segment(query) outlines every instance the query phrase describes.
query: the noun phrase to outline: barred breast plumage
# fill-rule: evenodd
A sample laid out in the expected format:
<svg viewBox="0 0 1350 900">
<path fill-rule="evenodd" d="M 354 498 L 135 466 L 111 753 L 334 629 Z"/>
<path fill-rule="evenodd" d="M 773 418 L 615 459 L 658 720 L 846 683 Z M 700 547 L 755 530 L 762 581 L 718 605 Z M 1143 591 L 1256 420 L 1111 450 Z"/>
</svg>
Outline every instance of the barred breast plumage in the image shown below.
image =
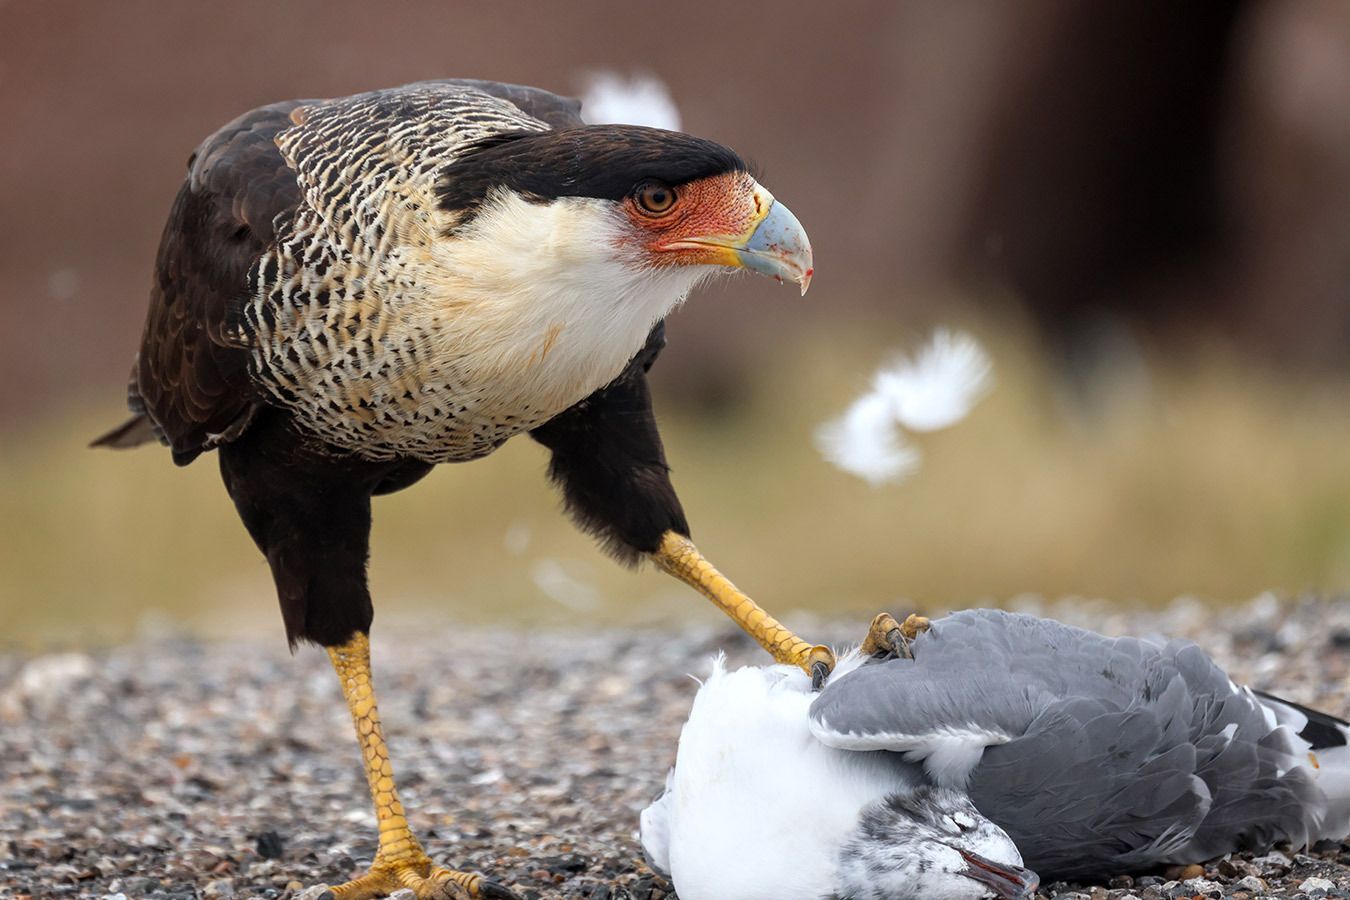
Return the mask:
<svg viewBox="0 0 1350 900">
<path fill-rule="evenodd" d="M 435 236 L 454 225 L 456 214 L 439 210 L 435 191 L 439 172 L 467 146 L 503 131 L 544 131 L 550 127 L 512 104 L 465 86 L 429 84 L 297 107 L 276 142 L 301 187 L 302 201 L 286 220 L 276 223 L 277 242 L 259 257 L 249 274 L 249 297 L 238 323 L 238 337 L 252 352 L 252 373 L 302 427 L 336 447 L 374 460 L 408 456 L 430 462 L 462 461 L 486 455 L 510 437 L 562 411 L 508 402 L 509 385 L 485 382 L 465 354 L 455 352 L 453 299 L 437 293 Z"/>
</svg>

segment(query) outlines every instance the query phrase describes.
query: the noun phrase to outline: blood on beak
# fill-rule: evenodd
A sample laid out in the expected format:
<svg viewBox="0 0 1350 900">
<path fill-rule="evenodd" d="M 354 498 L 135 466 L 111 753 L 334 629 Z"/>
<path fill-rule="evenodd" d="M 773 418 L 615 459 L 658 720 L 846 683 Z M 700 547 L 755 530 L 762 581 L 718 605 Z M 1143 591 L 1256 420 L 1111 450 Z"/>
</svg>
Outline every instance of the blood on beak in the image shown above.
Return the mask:
<svg viewBox="0 0 1350 900">
<path fill-rule="evenodd" d="M 800 285 L 802 296 L 807 292 L 814 271 L 812 253 L 808 237 L 795 215 L 783 204 L 777 201 L 765 190 L 759 188 L 767 202 L 767 213 L 756 225 L 743 245 L 736 248 L 738 262 L 743 268 L 776 278 L 781 282 L 786 279 Z"/>
</svg>

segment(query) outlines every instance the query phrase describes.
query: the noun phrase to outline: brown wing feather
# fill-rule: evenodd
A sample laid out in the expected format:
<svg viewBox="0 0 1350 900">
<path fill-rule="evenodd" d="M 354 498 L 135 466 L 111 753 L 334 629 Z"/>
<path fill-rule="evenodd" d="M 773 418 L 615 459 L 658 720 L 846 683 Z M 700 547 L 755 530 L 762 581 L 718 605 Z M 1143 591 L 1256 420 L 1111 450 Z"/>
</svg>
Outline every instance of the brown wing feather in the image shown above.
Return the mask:
<svg viewBox="0 0 1350 900">
<path fill-rule="evenodd" d="M 274 237 L 274 221 L 294 210 L 300 197 L 294 173 L 288 168 L 274 142 L 275 135 L 290 124 L 289 112 L 306 101 L 292 101 L 259 108 L 239 117 L 202 143 L 190 161 L 188 176 L 173 206 L 161 241 L 146 326 L 133 377 L 132 409 L 146 412 L 161 438 L 171 446 L 176 463 L 186 464 L 203 451 L 240 433 L 262 402 L 247 373 L 248 352 L 234 335 L 238 308 L 248 291 L 248 270 Z"/>
</svg>

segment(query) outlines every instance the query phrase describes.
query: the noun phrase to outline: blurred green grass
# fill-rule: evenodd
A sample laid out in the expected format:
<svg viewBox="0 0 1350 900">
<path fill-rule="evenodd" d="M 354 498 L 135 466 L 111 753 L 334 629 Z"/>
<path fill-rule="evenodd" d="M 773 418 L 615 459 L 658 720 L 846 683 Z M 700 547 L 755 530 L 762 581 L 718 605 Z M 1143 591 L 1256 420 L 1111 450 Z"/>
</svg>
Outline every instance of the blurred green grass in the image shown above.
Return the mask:
<svg viewBox="0 0 1350 900">
<path fill-rule="evenodd" d="M 920 439 L 925 464 L 910 481 L 875 489 L 826 465 L 811 444 L 816 425 L 843 410 L 892 350 L 917 346 L 922 335 L 877 335 L 878 329 L 816 333 L 763 355 L 739 403 L 714 417 L 680 402 L 679 392 L 658 381 L 657 404 L 676 481 L 701 548 L 725 572 L 773 612 L 857 613 L 1003 603 L 1022 594 L 1101 597 L 1148 605 L 1186 594 L 1225 604 L 1264 591 L 1337 590 L 1350 586 L 1350 386 L 1345 378 L 1306 377 L 1260 368 L 1221 347 L 1151 359 L 1146 387 L 1131 375 L 1096 391 L 1089 415 L 1070 414 L 1037 346 L 1015 324 L 986 322 L 973 328 L 994 355 L 996 387 L 964 424 Z M 235 517 L 210 456 L 180 471 L 160 447 L 120 453 L 86 450 L 88 439 L 120 420 L 112 402 L 57 410 L 0 443 L 0 644 L 100 643 L 125 637 L 156 613 L 195 631 L 281 630 L 268 570 Z M 545 452 L 520 438 L 490 458 L 467 465 L 441 467 L 416 488 L 377 501 L 371 573 L 378 617 L 430 616 L 451 621 L 643 623 L 681 618 L 715 622 L 719 615 L 691 591 L 648 568 L 633 573 L 612 563 L 567 522 L 544 478 Z"/>
</svg>

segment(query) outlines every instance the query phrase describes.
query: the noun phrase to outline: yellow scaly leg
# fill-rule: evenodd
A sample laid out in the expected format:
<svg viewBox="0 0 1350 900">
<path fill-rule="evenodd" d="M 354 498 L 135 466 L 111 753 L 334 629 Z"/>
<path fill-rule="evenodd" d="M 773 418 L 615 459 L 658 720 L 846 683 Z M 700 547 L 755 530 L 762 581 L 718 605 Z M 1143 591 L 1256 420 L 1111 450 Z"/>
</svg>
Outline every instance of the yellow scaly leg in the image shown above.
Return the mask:
<svg viewBox="0 0 1350 900">
<path fill-rule="evenodd" d="M 388 749 L 383 736 L 371 677 L 369 641 L 367 635 L 358 633 L 346 643 L 327 648 L 354 722 L 378 822 L 379 838 L 378 850 L 369 872 L 331 890 L 337 900 L 361 900 L 384 896 L 403 887 L 413 890 L 417 897 L 439 900 L 467 900 L 472 897 L 487 900 L 520 900 L 516 894 L 475 874 L 446 869 L 435 865 L 411 831 L 395 786 Z"/>
<path fill-rule="evenodd" d="M 836 655 L 827 647 L 808 643 L 780 623 L 739 590 L 699 553 L 692 541 L 672 531 L 667 531 L 652 558 L 657 566 L 704 594 L 779 662 L 800 667 L 812 676 L 817 687 L 834 668 Z"/>
</svg>

